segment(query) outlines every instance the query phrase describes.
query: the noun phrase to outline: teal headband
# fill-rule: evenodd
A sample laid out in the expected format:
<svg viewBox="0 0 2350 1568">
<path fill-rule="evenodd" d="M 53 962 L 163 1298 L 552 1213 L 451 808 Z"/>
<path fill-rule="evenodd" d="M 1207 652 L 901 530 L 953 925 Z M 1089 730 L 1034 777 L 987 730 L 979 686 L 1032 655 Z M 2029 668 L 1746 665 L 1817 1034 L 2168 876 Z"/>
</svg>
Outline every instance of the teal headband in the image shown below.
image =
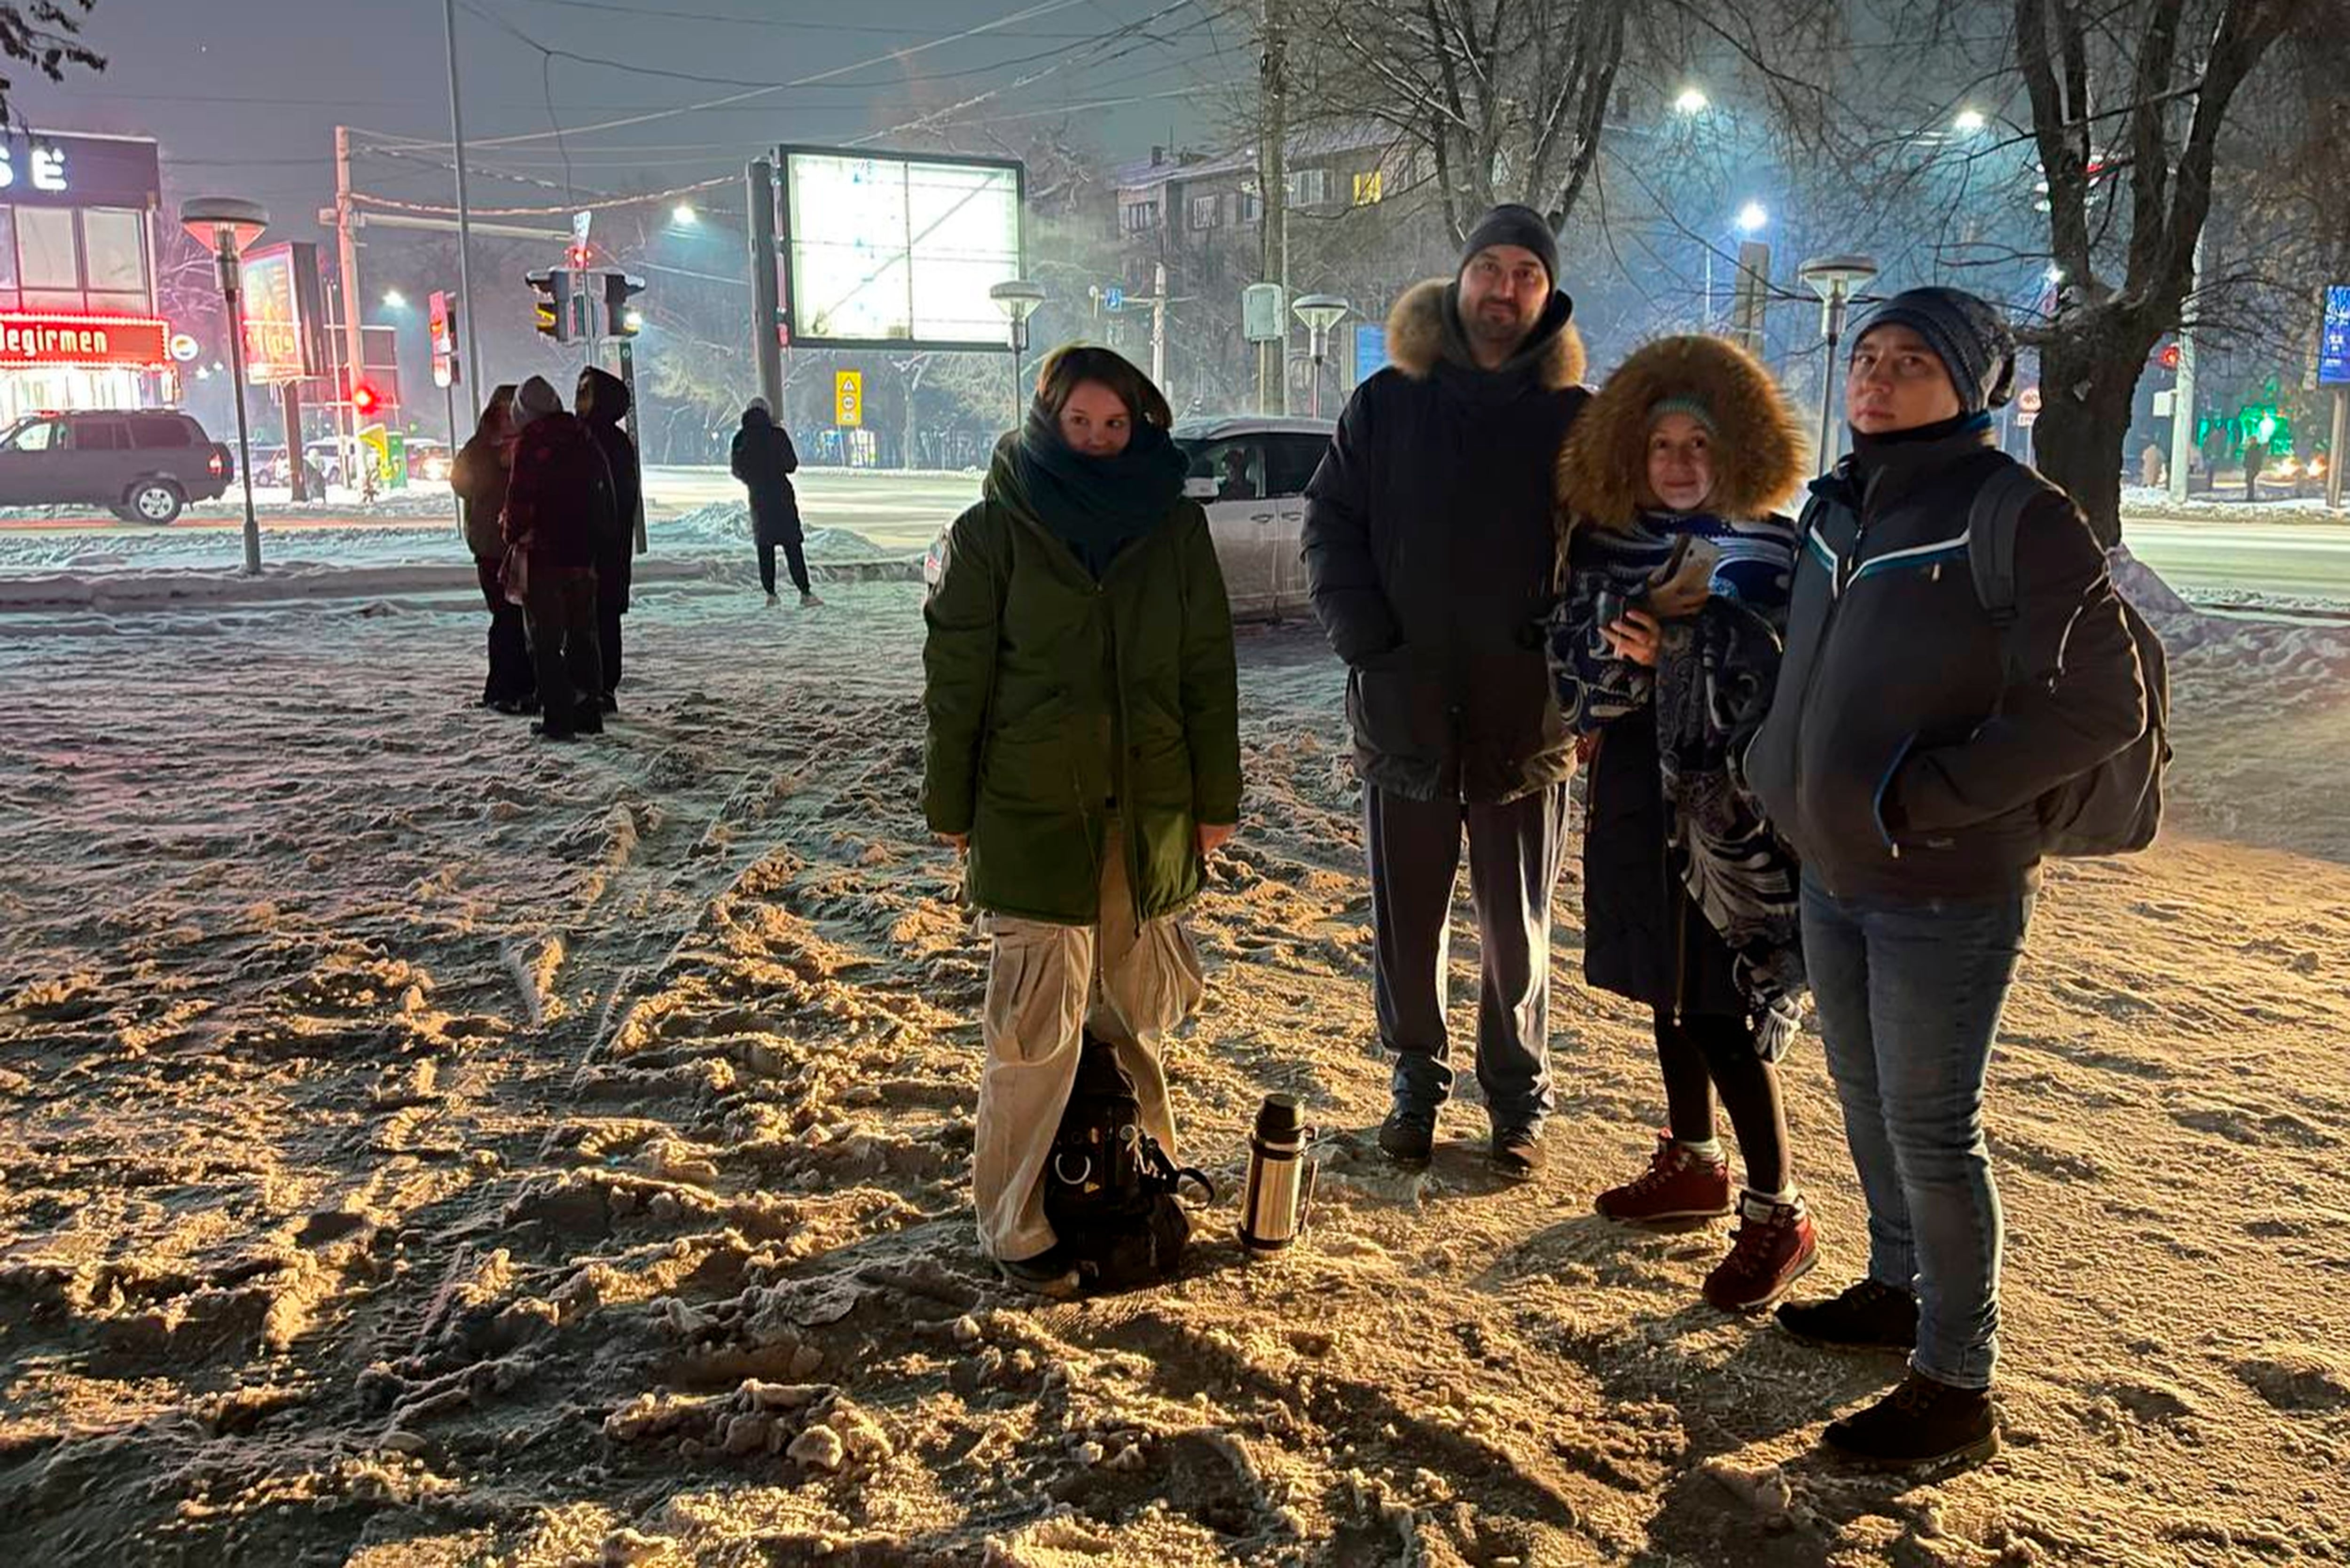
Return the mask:
<svg viewBox="0 0 2350 1568">
<path fill-rule="evenodd" d="M 1648 425 L 1651 430 L 1666 415 L 1679 413 L 1691 418 L 1710 433 L 1719 433 L 1714 420 L 1704 404 L 1692 396 L 1675 395 L 1658 400 L 1648 410 Z"/>
</svg>

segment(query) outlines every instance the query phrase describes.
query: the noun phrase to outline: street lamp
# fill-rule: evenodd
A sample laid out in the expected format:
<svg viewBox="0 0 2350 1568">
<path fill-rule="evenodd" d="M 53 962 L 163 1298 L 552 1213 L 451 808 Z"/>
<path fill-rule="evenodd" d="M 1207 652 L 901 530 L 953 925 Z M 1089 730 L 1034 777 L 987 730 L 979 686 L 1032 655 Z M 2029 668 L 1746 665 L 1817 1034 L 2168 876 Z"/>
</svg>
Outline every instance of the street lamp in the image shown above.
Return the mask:
<svg viewBox="0 0 2350 1568">
<path fill-rule="evenodd" d="M 1742 236 L 1751 237 L 1768 224 L 1769 219 L 1768 212 L 1759 202 L 1750 201 L 1742 208 L 1734 221 Z"/>
<path fill-rule="evenodd" d="M 695 208 L 689 202 L 681 202 L 672 210 L 672 221 L 679 227 L 688 227 L 695 225 L 698 222 L 698 213 Z"/>
<path fill-rule="evenodd" d="M 1812 258 L 1800 265 L 1798 275 L 1820 295 L 1823 306 L 1822 326 L 1825 346 L 1818 457 L 1819 472 L 1825 472 L 1833 464 L 1837 443 L 1834 416 L 1834 396 L 1836 369 L 1836 348 L 1845 329 L 1847 308 L 1852 295 L 1878 275 L 1879 268 L 1871 257 L 1857 255 L 1835 255 Z"/>
<path fill-rule="evenodd" d="M 1710 107 L 1710 100 L 1702 91 L 1693 86 L 1683 90 L 1675 99 L 1672 106 L 1676 112 L 1688 116 L 1692 116 L 1702 112 Z"/>
<path fill-rule="evenodd" d="M 1026 401 L 1022 384 L 1022 358 L 1027 345 L 1027 323 L 1030 317 L 1045 302 L 1045 290 L 1034 281 L 1016 278 L 991 286 L 990 296 L 1004 313 L 1009 323 L 1014 396 L 1015 431 L 1024 420 Z"/>
<path fill-rule="evenodd" d="M 235 414 L 238 445 L 238 467 L 244 504 L 244 544 L 246 575 L 257 576 L 261 571 L 260 540 L 253 494 L 249 436 L 244 401 L 245 378 L 240 283 L 240 255 L 262 234 L 269 221 L 265 209 L 253 202 L 227 197 L 198 197 L 182 202 L 181 220 L 188 234 L 214 254 L 220 286 L 226 309 L 232 374 L 232 399 Z"/>
<path fill-rule="evenodd" d="M 396 311 L 404 310 L 408 305 L 408 301 L 404 294 L 397 288 L 390 288 L 386 290 L 381 297 L 381 304 L 385 308 Z"/>
<path fill-rule="evenodd" d="M 1326 294 L 1313 294 L 1297 298 L 1292 309 L 1308 327 L 1313 375 L 1309 405 L 1311 417 L 1321 418 L 1320 406 L 1324 365 L 1330 329 L 1352 311 L 1350 304 L 1343 297 Z"/>
<path fill-rule="evenodd" d="M 1961 111 L 1956 118 L 1954 122 L 1955 130 L 1963 134 L 1974 134 L 1985 129 L 1987 122 L 1986 117 L 1979 110 L 1970 109 Z"/>
</svg>

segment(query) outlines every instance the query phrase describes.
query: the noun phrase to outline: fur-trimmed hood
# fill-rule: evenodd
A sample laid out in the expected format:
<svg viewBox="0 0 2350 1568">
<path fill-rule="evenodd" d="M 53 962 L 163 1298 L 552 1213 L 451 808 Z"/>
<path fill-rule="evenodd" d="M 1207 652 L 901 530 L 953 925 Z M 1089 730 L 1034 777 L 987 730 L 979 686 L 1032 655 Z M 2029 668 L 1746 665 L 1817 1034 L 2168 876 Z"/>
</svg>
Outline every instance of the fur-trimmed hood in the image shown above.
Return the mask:
<svg viewBox="0 0 2350 1568">
<path fill-rule="evenodd" d="M 1641 514 L 1651 410 L 1662 400 L 1683 397 L 1703 404 L 1713 421 L 1713 487 L 1705 510 L 1727 519 L 1756 519 L 1786 508 L 1807 476 L 1809 443 L 1802 424 L 1769 371 L 1745 350 L 1719 337 L 1687 335 L 1655 339 L 1628 357 L 1586 405 L 1562 449 L 1557 471 L 1561 515 L 1615 529 L 1627 528 Z"/>
<path fill-rule="evenodd" d="M 1425 379 L 1445 354 L 1448 316 L 1451 311 L 1452 278 L 1433 278 L 1412 286 L 1399 297 L 1388 317 L 1386 334 L 1388 361 L 1412 379 Z M 1586 369 L 1586 352 L 1572 319 L 1563 320 L 1544 348 L 1540 379 L 1543 390 L 1556 391 L 1580 383 Z M 1555 293 L 1550 309 L 1559 309 L 1565 296 Z M 1565 311 L 1572 313 L 1572 302 L 1565 303 Z"/>
</svg>

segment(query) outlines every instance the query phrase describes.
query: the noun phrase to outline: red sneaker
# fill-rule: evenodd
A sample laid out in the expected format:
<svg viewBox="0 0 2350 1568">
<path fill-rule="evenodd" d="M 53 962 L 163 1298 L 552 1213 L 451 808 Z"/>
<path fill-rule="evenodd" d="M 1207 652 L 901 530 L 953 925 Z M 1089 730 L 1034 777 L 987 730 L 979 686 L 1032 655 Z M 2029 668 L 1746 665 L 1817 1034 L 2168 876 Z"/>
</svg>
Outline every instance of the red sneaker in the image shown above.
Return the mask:
<svg viewBox="0 0 2350 1568">
<path fill-rule="evenodd" d="M 1814 1224 L 1800 1199 L 1792 1203 L 1777 1203 L 1749 1191 L 1742 1196 L 1740 1222 L 1730 1254 L 1709 1275 L 1702 1289 L 1705 1301 L 1721 1311 L 1744 1312 L 1763 1308 L 1775 1302 L 1816 1262 L 1816 1237 Z"/>
<path fill-rule="evenodd" d="M 1600 1215 L 1623 1222 L 1641 1223 L 1720 1217 L 1733 1212 L 1727 1159 L 1705 1160 L 1662 1133 L 1658 1135 L 1659 1147 L 1646 1173 L 1633 1181 L 1605 1191 L 1594 1202 Z"/>
</svg>

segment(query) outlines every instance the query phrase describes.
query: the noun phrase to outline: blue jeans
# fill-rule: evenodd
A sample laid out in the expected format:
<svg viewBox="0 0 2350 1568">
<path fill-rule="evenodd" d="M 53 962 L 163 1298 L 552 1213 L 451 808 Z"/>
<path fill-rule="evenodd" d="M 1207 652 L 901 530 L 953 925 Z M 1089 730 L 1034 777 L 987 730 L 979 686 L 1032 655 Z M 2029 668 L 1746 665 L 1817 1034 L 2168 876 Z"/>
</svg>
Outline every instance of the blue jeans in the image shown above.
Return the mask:
<svg viewBox="0 0 2350 1568">
<path fill-rule="evenodd" d="M 1989 1387 L 1995 1363 L 2002 1222 L 1983 1130 L 1982 1106 L 1988 1057 L 2029 924 L 2034 896 L 2023 892 L 1985 902 L 1835 898 L 1806 876 L 1802 891 L 1802 930 L 1806 964 L 1828 1062 L 1842 1102 L 1847 1137 L 1867 1207 L 1871 1280 L 1917 1293 L 1920 1306 L 1913 1369 L 1947 1385 L 1972 1390 Z"/>
</svg>

